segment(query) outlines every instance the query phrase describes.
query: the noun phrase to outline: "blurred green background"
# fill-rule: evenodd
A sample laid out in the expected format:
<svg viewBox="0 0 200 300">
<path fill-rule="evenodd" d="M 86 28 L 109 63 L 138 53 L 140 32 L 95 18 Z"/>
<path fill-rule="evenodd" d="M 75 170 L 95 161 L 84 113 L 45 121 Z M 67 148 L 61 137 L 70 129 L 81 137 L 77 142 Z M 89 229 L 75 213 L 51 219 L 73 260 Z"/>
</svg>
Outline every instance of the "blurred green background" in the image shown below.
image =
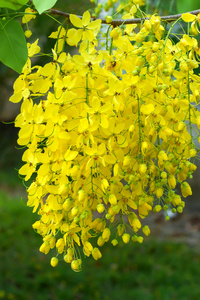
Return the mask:
<svg viewBox="0 0 200 300">
<path fill-rule="evenodd" d="M 148 221 L 153 227 L 153 235 L 145 239 L 144 244 L 135 244 L 131 242 L 127 245 L 120 243 L 114 248 L 109 242 L 101 249 L 103 256 L 99 261 L 95 261 L 91 258 L 83 258 L 83 270 L 79 273 L 73 272 L 69 266 L 61 260 L 56 268 L 50 267 L 50 258 L 52 254 L 46 256 L 38 251 L 42 241 L 41 237 L 34 232 L 32 225 L 37 219 L 37 215 L 32 214 L 31 209 L 26 206 L 26 193 L 21 180 L 16 173 L 22 164 L 20 159 L 24 149 L 16 149 L 17 145 L 16 141 L 18 129 L 12 123 L 20 107 L 15 104 L 9 104 L 8 100 L 12 92 L 12 84 L 17 74 L 0 64 L 0 143 L 0 299 L 33 300 L 58 300 L 62 299 L 89 300 L 96 299 L 107 300 L 112 299 L 119 300 L 123 299 L 150 300 L 160 299 L 165 300 L 198 300 L 200 296 L 200 287 L 199 283 L 200 273 L 200 218 L 198 202 L 199 196 L 198 180 L 193 183 L 194 191 L 194 196 L 186 201 L 186 211 L 183 215 L 181 220 L 174 218 L 170 223 L 165 223 L 163 215 L 161 214 Z M 51 48 L 52 41 L 48 41 L 47 37 L 56 27 L 54 21 L 45 16 L 41 16 L 33 26 L 34 32 L 32 40 L 36 39 L 39 33 L 43 51 Z M 86 0 L 77 0 L 73 1 L 59 0 L 57 6 L 65 11 L 80 14 L 92 5 Z M 171 1 L 167 8 L 168 1 L 161 1 L 151 0 L 149 4 L 149 11 L 160 7 L 161 13 L 176 13 L 176 1 Z M 2 121 L 11 122 L 11 124 L 2 123 Z"/>
</svg>

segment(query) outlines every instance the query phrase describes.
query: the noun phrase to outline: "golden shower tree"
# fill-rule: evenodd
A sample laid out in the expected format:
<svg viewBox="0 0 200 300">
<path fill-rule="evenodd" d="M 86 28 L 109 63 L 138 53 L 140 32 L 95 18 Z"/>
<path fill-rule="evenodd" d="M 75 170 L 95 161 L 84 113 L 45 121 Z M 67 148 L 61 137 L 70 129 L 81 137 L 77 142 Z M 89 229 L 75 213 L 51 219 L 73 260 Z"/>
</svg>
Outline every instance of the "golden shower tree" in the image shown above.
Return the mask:
<svg viewBox="0 0 200 300">
<path fill-rule="evenodd" d="M 198 42 L 200 19 L 199 10 L 184 14 L 161 17 L 156 14 L 145 14 L 144 0 L 120 1 L 109 0 L 104 5 L 96 3 L 95 8 L 79 16 L 51 8 L 58 1 L 37 1 L 16 0 L 12 1 L 0 1 L 1 12 L 0 33 L 2 44 L 0 50 L 0 60 L 7 65 L 20 73 L 14 84 L 14 93 L 9 100 L 14 103 L 21 102 L 21 110 L 15 121 L 15 126 L 19 128 L 18 144 L 25 149 L 22 159 L 24 163 L 19 170 L 20 176 L 30 183 L 27 187 L 28 204 L 39 217 L 38 221 L 33 224 L 33 228 L 42 236 L 43 240 L 40 251 L 46 254 L 55 247 L 51 262 L 51 266 L 56 266 L 60 257 L 76 271 L 81 270 L 81 257 L 92 255 L 97 261 L 102 255 L 99 248 L 109 241 L 114 247 L 121 238 L 126 245 L 130 241 L 142 243 L 144 235 L 150 235 L 150 229 L 145 223 L 145 219 L 149 214 L 158 212 L 163 209 L 168 220 L 168 211 L 182 213 L 185 204 L 184 199 L 193 192 L 186 179 L 191 178 L 196 169 L 195 160 L 199 158 L 199 143 L 200 113 L 197 108 L 200 100 L 200 85 L 199 66 L 200 50 Z M 54 46 L 49 55 L 49 61 L 43 65 L 32 65 L 31 59 L 42 54 L 39 39 L 31 43 L 25 41 L 32 35 L 28 23 L 42 13 L 55 17 L 60 14 L 64 20 L 48 38 L 56 40 Z M 25 33 L 15 17 L 21 15 Z M 109 11 L 105 19 L 100 16 L 102 10 Z M 71 46 L 74 54 L 69 54 L 67 50 Z M 182 196 L 175 190 L 179 186 Z M 4 13 L 4 7 L 12 9 Z"/>
</svg>

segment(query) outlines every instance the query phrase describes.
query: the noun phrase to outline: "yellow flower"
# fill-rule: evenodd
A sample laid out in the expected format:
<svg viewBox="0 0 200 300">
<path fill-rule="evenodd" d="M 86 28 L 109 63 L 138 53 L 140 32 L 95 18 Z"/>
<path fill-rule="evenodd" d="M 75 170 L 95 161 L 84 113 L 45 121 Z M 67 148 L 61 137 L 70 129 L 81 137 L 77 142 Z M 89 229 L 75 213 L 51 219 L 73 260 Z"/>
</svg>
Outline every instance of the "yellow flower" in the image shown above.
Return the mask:
<svg viewBox="0 0 200 300">
<path fill-rule="evenodd" d="M 89 11 L 85 11 L 87 12 L 84 12 L 82 19 L 81 19 L 75 15 L 71 14 L 70 15 L 70 20 L 71 22 L 74 26 L 79 28 L 78 30 L 74 29 L 69 29 L 67 33 L 67 41 L 69 45 L 77 45 L 78 43 L 81 39 L 84 40 L 93 41 L 99 30 L 101 25 L 101 21 L 100 19 L 90 22 L 91 18 Z"/>
<path fill-rule="evenodd" d="M 185 204 L 175 192 L 176 181 L 180 181 L 183 198 L 192 194 L 191 188 L 186 182 L 187 178 L 191 178 L 197 166 L 189 160 L 199 156 L 199 150 L 195 147 L 194 139 L 200 140 L 199 136 L 194 136 L 192 128 L 196 126 L 200 128 L 200 113 L 196 107 L 199 101 L 199 76 L 197 68 L 199 64 L 198 58 L 200 54 L 197 38 L 180 32 L 179 41 L 176 45 L 166 34 L 162 36 L 164 29 L 160 16 L 152 16 L 134 30 L 135 25 L 116 27 L 107 33 L 106 46 L 102 49 L 98 34 L 101 24 L 99 20 L 93 21 L 89 12 L 85 12 L 82 19 L 74 15 L 69 16 L 74 28 L 67 30 L 62 26 L 49 36 L 57 40 L 52 53 L 52 59 L 42 66 L 31 66 L 30 58 L 40 52 L 38 40 L 28 46 L 29 56 L 22 73 L 14 83 L 14 93 L 9 100 L 15 103 L 22 101 L 20 112 L 15 121 L 15 126 L 19 128 L 18 144 L 27 148 L 22 156 L 23 164 L 19 171 L 26 181 L 32 180 L 27 190 L 28 196 L 27 204 L 41 218 L 32 226 L 44 239 L 40 249 L 45 254 L 54 248 L 75 271 L 81 270 L 81 262 L 78 258 L 79 248 L 83 248 L 84 254 L 99 259 L 102 253 L 92 244 L 92 238 L 97 235 L 97 245 L 101 246 L 110 239 L 111 233 L 121 236 L 125 243 L 129 242 L 131 235 L 125 233 L 124 217 L 128 219 L 129 224 L 135 233 L 142 229 L 144 235 L 149 235 L 150 229 L 142 223 L 152 210 L 156 212 L 167 209 L 168 205 L 175 206 L 172 210 L 182 212 Z M 62 52 L 66 38 L 69 45 L 79 45 L 75 55 Z M 187 14 L 182 17 L 187 23 L 192 22 L 191 29 L 195 32 L 199 18 Z M 131 17 L 136 13 L 137 7 L 133 5 L 124 7 L 126 17 Z M 139 243 L 143 241 L 142 236 L 133 236 L 132 240 Z M 114 239 L 111 243 L 116 246 L 118 240 Z M 58 261 L 53 257 L 52 266 Z M 134 0 L 136 4 L 142 4 L 140 0 Z"/>
</svg>

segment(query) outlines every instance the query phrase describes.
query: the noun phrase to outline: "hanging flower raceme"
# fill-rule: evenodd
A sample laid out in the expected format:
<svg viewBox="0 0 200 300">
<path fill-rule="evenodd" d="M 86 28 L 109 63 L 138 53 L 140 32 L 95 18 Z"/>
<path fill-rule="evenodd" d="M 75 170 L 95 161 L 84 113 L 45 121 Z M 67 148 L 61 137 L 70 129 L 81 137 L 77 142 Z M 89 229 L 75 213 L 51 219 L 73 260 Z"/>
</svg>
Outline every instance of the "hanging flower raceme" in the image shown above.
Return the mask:
<svg viewBox="0 0 200 300">
<path fill-rule="evenodd" d="M 72 14 L 70 18 L 73 25 L 80 29 L 66 29 L 61 28 L 50 37 L 76 45 L 81 42 L 79 49 L 81 54 L 72 56 L 61 51 L 53 50 L 53 60 L 42 67 L 31 67 L 29 59 L 22 73 L 14 84 L 14 93 L 10 100 L 17 103 L 22 99 L 21 111 L 14 124 L 20 128 L 18 144 L 27 148 L 21 159 L 26 163 L 19 169 L 19 174 L 25 176 L 25 182 L 31 178 L 32 182 L 28 188 L 28 205 L 41 217 L 32 227 L 43 237 L 43 243 L 39 250 L 45 254 L 55 247 L 57 255 L 62 255 L 65 262 L 70 263 L 74 271 L 81 271 L 81 258 L 78 250 L 80 246 L 86 256 L 92 255 L 95 260 L 102 257 L 99 247 L 110 241 L 115 246 L 120 238 L 126 244 L 132 241 L 141 243 L 144 235 L 149 236 L 150 230 L 144 221 L 150 212 L 155 213 L 162 209 L 182 212 L 185 203 L 174 190 L 176 186 L 180 185 L 183 198 L 191 195 L 192 191 L 186 180 L 191 177 L 196 168 L 194 160 L 199 150 L 195 143 L 193 134 L 196 126 L 200 127 L 200 114 L 196 107 L 199 101 L 200 76 L 194 73 L 199 64 L 196 58 L 200 53 L 195 38 L 184 34 L 177 45 L 168 37 L 162 38 L 163 27 L 159 18 L 154 16 L 142 25 L 137 33 L 128 33 L 125 27 L 112 29 L 107 41 L 111 48 L 104 50 L 97 50 L 97 38 L 100 27 L 100 21 L 90 21 L 90 14 L 86 11 L 82 20 Z M 37 42 L 29 46 L 30 57 L 39 51 Z M 55 267 L 58 262 L 57 257 L 53 257 L 50 264 Z M 116 239 L 111 239 L 111 231 L 116 232 Z M 97 243 L 91 239 L 98 235 Z M 112 30 L 117 30 L 118 34 L 114 35 Z M 114 221 L 118 228 L 113 227 Z"/>
</svg>

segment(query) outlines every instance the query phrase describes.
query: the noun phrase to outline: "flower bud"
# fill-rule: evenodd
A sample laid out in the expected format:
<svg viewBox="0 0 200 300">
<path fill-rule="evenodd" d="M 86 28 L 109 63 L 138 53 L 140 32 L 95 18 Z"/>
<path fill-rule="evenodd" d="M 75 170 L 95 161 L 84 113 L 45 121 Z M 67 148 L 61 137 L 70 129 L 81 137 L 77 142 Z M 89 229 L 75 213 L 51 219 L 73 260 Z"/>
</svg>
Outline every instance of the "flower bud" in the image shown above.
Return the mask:
<svg viewBox="0 0 200 300">
<path fill-rule="evenodd" d="M 130 234 L 126 233 L 125 232 L 122 236 L 122 239 L 125 244 L 127 244 L 130 240 Z"/>
<path fill-rule="evenodd" d="M 186 196 L 192 195 L 192 191 L 190 186 L 187 182 L 183 182 L 181 185 L 181 190 L 183 197 L 188 197 Z"/>
<path fill-rule="evenodd" d="M 67 198 L 63 204 L 63 209 L 67 211 L 70 209 L 73 203 L 73 201 L 69 198 Z"/>
<path fill-rule="evenodd" d="M 137 238 L 137 242 L 142 243 L 143 243 L 143 237 L 140 236 Z"/>
<path fill-rule="evenodd" d="M 115 239 L 114 238 L 111 242 L 113 246 L 116 246 L 118 243 L 119 242 Z"/>
<path fill-rule="evenodd" d="M 71 263 L 71 268 L 76 272 L 82 271 L 81 270 L 81 266 L 82 262 L 81 259 L 75 259 L 77 260 L 73 260 Z"/>
<path fill-rule="evenodd" d="M 96 246 L 92 251 L 92 255 L 95 260 L 97 260 L 102 257 L 102 255 L 100 251 Z"/>
<path fill-rule="evenodd" d="M 153 210 L 156 214 L 158 212 L 162 209 L 161 205 L 156 205 Z"/>
<path fill-rule="evenodd" d="M 45 254 L 47 254 L 50 250 L 50 245 L 48 241 L 46 241 L 40 246 L 39 251 Z"/>
<path fill-rule="evenodd" d="M 141 174 L 145 174 L 147 170 L 147 165 L 145 164 L 141 164 L 139 167 L 139 171 Z"/>
<path fill-rule="evenodd" d="M 97 241 L 97 245 L 101 247 L 102 246 L 105 244 L 105 240 L 101 237 L 103 236 L 100 236 Z"/>
<path fill-rule="evenodd" d="M 125 167 L 130 165 L 131 159 L 131 157 L 129 156 L 125 156 L 123 162 L 123 166 L 125 166 Z"/>
<path fill-rule="evenodd" d="M 79 190 L 78 193 L 78 199 L 81 203 L 82 199 L 83 201 L 85 197 L 85 191 L 83 190 Z"/>
<path fill-rule="evenodd" d="M 106 16 L 106 22 L 107 24 L 112 23 L 113 19 L 111 16 Z"/>
<path fill-rule="evenodd" d="M 177 212 L 182 213 L 183 212 L 183 208 L 180 206 L 177 207 Z"/>
<path fill-rule="evenodd" d="M 109 228 L 105 228 L 103 231 L 102 237 L 105 241 L 106 242 L 109 240 L 111 232 Z"/>
<path fill-rule="evenodd" d="M 163 188 L 160 187 L 156 189 L 156 194 L 157 198 L 161 198 L 163 195 Z"/>
<path fill-rule="evenodd" d="M 147 236 L 150 234 L 150 230 L 148 226 L 147 225 L 142 228 L 143 233 Z"/>
<path fill-rule="evenodd" d="M 117 39 L 119 36 L 121 32 L 119 28 L 114 28 L 110 33 L 110 37 L 114 39 Z"/>
<path fill-rule="evenodd" d="M 113 194 L 112 193 L 109 197 L 109 201 L 111 205 L 116 205 L 117 203 L 117 199 L 115 195 Z"/>
<path fill-rule="evenodd" d="M 86 241 L 84 244 L 83 249 L 83 251 L 86 256 L 90 256 L 91 253 L 93 249 L 93 247 L 90 242 Z"/>
<path fill-rule="evenodd" d="M 32 36 L 32 32 L 30 30 L 26 30 L 25 33 L 24 33 L 27 38 L 30 38 Z"/>
<path fill-rule="evenodd" d="M 109 187 L 109 183 L 108 183 L 107 179 L 104 178 L 101 183 L 101 186 L 104 192 L 105 192 L 105 190 Z"/>
<path fill-rule="evenodd" d="M 78 213 L 79 211 L 77 207 L 73 207 L 71 211 L 72 216 L 75 217 Z"/>
<path fill-rule="evenodd" d="M 174 175 L 169 175 L 168 179 L 168 183 L 170 188 L 173 189 L 176 187 L 176 179 Z"/>
<path fill-rule="evenodd" d="M 56 257 L 52 257 L 50 263 L 52 267 L 53 267 L 57 266 L 58 262 L 58 258 Z"/>
<path fill-rule="evenodd" d="M 97 206 L 97 210 L 99 213 L 103 213 L 105 209 L 104 205 L 101 203 L 100 202 Z"/>
<path fill-rule="evenodd" d="M 195 157 L 197 152 L 195 149 L 190 149 L 189 153 L 190 155 L 190 157 Z"/>
<path fill-rule="evenodd" d="M 123 224 L 119 224 L 117 228 L 118 234 L 120 236 L 124 233 L 125 227 L 125 225 Z"/>
</svg>

